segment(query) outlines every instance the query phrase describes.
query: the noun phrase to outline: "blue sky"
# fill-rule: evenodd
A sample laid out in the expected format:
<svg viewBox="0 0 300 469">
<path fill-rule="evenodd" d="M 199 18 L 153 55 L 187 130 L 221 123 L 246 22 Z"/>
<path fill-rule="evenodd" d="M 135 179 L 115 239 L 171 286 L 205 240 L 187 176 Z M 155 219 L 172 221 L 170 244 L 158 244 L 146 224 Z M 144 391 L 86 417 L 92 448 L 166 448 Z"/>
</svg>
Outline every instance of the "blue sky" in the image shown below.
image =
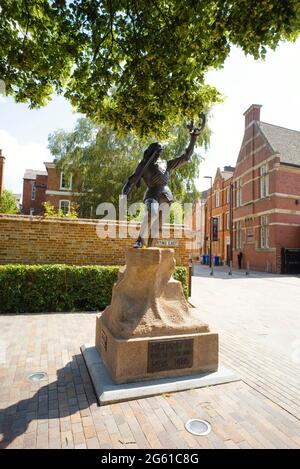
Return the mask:
<svg viewBox="0 0 300 469">
<path fill-rule="evenodd" d="M 243 134 L 244 120 L 243 113 L 252 103 L 261 104 L 261 120 L 270 123 L 294 129 L 300 131 L 300 39 L 295 43 L 282 43 L 275 52 L 269 51 L 265 61 L 255 61 L 250 57 L 246 57 L 240 49 L 234 47 L 222 70 L 210 71 L 207 76 L 207 82 L 216 86 L 225 96 L 225 101 L 213 107 L 209 122 L 212 132 L 210 149 L 205 153 L 200 150 L 206 160 L 200 165 L 199 190 L 205 190 L 210 182 L 202 176 L 214 175 L 217 168 L 228 164 L 235 165 Z M 48 134 L 58 128 L 71 130 L 79 116 L 73 110 L 68 102 L 61 97 L 55 96 L 49 105 L 38 110 L 30 110 L 26 104 L 17 104 L 10 98 L 0 97 L 0 146 L 6 159 L 5 178 L 5 186 L 16 193 L 22 193 L 23 176 L 25 169 L 45 169 L 43 163 L 52 159 L 47 148 Z"/>
</svg>

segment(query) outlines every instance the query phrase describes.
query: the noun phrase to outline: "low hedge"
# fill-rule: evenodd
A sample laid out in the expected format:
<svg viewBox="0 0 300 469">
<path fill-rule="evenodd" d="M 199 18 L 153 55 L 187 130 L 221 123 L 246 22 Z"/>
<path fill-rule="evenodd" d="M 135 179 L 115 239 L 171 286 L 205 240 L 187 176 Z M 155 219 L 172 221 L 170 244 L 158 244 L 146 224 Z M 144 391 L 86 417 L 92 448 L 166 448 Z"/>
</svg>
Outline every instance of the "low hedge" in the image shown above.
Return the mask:
<svg viewBox="0 0 300 469">
<path fill-rule="evenodd" d="M 112 288 L 117 279 L 119 266 L 81 266 L 59 265 L 20 265 L 10 264 L 0 266 L 0 313 L 24 313 L 47 312 L 90 311 L 103 310 L 111 301 Z M 174 278 L 181 281 L 186 295 L 187 295 L 187 271 L 185 267 L 177 267 L 174 273 Z"/>
</svg>

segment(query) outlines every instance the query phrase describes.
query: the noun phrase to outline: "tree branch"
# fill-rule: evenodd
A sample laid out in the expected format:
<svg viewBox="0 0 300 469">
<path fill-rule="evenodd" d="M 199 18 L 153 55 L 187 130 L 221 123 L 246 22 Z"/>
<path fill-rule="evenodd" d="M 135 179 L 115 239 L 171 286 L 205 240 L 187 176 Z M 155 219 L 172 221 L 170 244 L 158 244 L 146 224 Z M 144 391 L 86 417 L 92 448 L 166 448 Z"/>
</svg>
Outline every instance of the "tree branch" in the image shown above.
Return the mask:
<svg viewBox="0 0 300 469">
<path fill-rule="evenodd" d="M 24 53 L 24 49 L 28 33 L 30 20 L 30 14 L 28 8 L 27 0 L 24 0 L 25 8 L 27 15 L 27 20 L 25 34 L 23 40 L 22 48 Z"/>
</svg>

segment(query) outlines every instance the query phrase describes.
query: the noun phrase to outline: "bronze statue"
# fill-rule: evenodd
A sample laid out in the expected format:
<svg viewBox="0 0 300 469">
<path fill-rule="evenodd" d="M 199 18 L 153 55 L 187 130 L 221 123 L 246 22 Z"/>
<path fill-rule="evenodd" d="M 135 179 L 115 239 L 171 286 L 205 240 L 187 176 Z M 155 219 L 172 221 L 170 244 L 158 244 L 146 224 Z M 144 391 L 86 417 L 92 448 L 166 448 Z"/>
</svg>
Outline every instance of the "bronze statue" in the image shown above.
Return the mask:
<svg viewBox="0 0 300 469">
<path fill-rule="evenodd" d="M 138 185 L 142 177 L 147 186 L 147 189 L 144 195 L 143 201 L 146 207 L 147 211 L 143 220 L 139 236 L 134 245 L 135 248 L 142 248 L 145 243 L 145 234 L 148 233 L 148 239 L 147 246 L 150 247 L 153 241 L 151 234 L 151 228 L 158 219 L 160 228 L 164 220 L 159 215 L 159 209 L 161 204 L 167 204 L 170 206 L 174 199 L 168 185 L 171 172 L 189 161 L 193 153 L 196 140 L 205 126 L 206 119 L 205 114 L 201 113 L 201 121 L 199 127 L 194 128 L 193 122 L 188 126 L 190 133 L 190 142 L 184 153 L 180 157 L 166 161 L 159 158 L 163 150 L 162 146 L 158 143 L 152 143 L 144 152 L 142 161 L 140 162 L 135 171 L 129 178 L 122 191 L 123 195 L 129 195 L 135 185 Z"/>
</svg>

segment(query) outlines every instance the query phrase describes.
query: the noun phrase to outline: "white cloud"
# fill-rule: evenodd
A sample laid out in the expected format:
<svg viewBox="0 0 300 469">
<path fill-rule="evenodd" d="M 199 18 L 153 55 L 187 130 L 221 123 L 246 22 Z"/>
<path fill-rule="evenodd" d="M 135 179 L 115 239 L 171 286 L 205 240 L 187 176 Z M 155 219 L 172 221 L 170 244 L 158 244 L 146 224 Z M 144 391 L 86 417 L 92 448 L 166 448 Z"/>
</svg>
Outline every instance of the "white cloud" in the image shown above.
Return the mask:
<svg viewBox="0 0 300 469">
<path fill-rule="evenodd" d="M 45 170 L 44 161 L 52 161 L 52 157 L 46 147 L 38 143 L 32 142 L 23 144 L 8 132 L 0 128 L 0 147 L 5 158 L 4 181 L 4 187 L 16 193 L 22 193 L 23 189 L 23 178 L 25 169 L 30 169 Z"/>
</svg>

